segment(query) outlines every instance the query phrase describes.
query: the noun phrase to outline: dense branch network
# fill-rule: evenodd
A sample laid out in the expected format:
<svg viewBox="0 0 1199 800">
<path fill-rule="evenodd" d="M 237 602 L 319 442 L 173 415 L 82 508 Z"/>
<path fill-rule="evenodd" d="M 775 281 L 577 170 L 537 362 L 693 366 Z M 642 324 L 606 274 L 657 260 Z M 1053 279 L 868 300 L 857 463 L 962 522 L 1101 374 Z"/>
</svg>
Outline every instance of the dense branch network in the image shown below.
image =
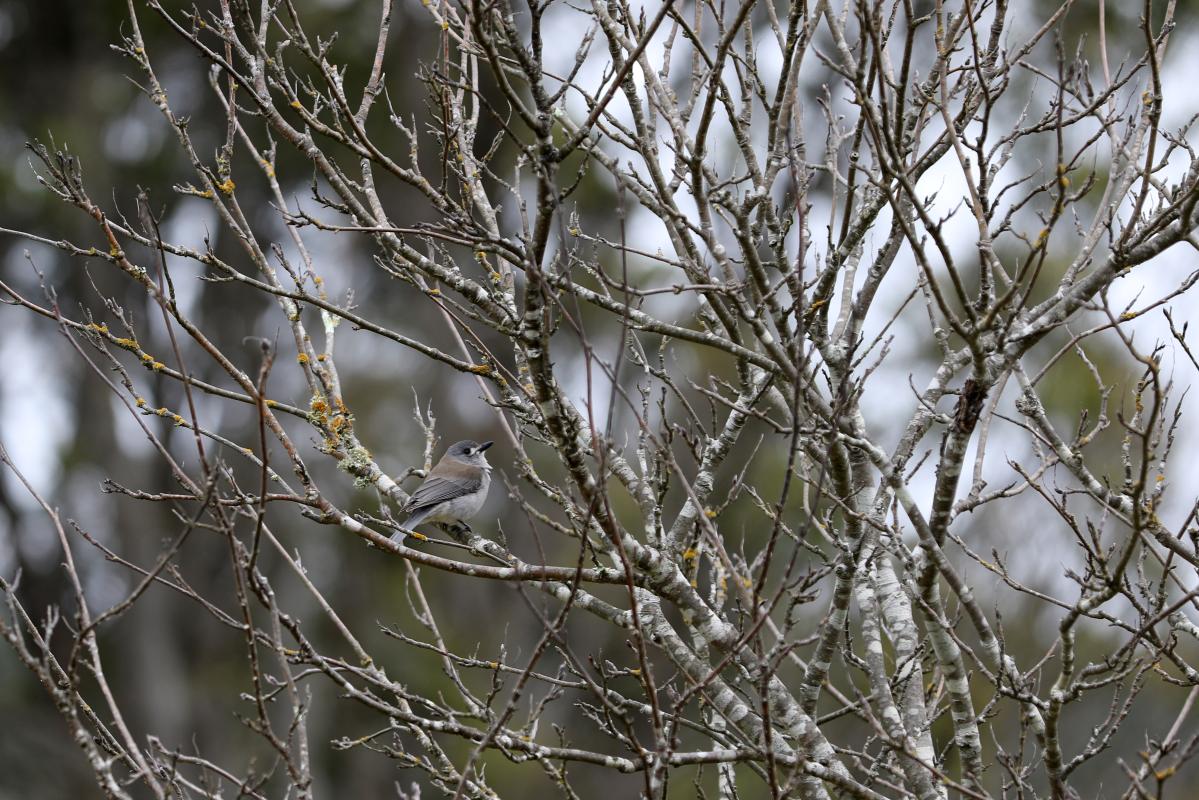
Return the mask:
<svg viewBox="0 0 1199 800">
<path fill-rule="evenodd" d="M 1192 287 L 1194 274 L 1160 296 L 1113 308 L 1112 287 L 1174 245 L 1193 246 L 1199 165 L 1183 129 L 1163 128 L 1162 71 L 1174 26 L 1174 1 L 1143 15 L 1139 54 L 1114 68 L 1068 57 L 1058 35 L 1069 2 L 1031 26 L 1003 0 L 956 3 L 806 3 L 423 2 L 436 34 L 436 59 L 423 74 L 428 116 L 390 108 L 387 45 L 395 8 L 384 0 L 370 74 L 352 86 L 329 31 L 311 31 L 294 0 L 228 0 L 183 12 L 155 1 L 130 7 L 122 54 L 193 168 L 179 202 L 208 202 L 237 249 L 197 249 L 164 239 L 148 197 L 134 222 L 96 201 L 78 162 L 64 151 L 33 145 L 42 184 L 91 218 L 102 246 L 7 230 L 128 278 L 161 319 L 138 322 L 111 298 L 72 316 L 44 278 L 39 296 L 0 282 L 6 301 L 56 327 L 137 422 L 178 487 L 168 494 L 109 484 L 113 492 L 174 507 L 181 527 L 154 565 L 139 565 L 66 521 L 35 492 L 58 534 L 77 607 L 36 619 L 8 579 L 0 633 L 53 699 L 108 797 L 215 797 L 214 782 L 235 785 L 244 796 L 314 796 L 307 714 L 313 693 L 329 691 L 378 715 L 378 732 L 334 741 L 334 749 L 371 748 L 451 797 L 498 797 L 483 766 L 499 758 L 542 772 L 568 798 L 576 764 L 642 775 L 645 797 L 666 797 L 670 782 L 696 780 L 723 799 L 751 790 L 806 798 L 1078 797 L 1072 779 L 1108 748 L 1149 681 L 1177 688 L 1179 715 L 1167 734 L 1124 768 L 1128 797 L 1150 796 L 1195 749 L 1179 735 L 1195 696 L 1197 520 L 1159 518 L 1180 406 L 1158 352 L 1133 343 L 1130 327 Z M 471 374 L 510 450 L 526 522 L 555 541 L 552 564 L 523 560 L 487 530 L 450 529 L 451 540 L 390 542 L 392 515 L 435 454 L 436 420 L 416 407 L 426 463 L 389 477 L 358 429 L 336 362 L 366 336 L 433 370 Z M 96 633 L 157 585 L 182 595 L 244 639 L 251 726 L 279 760 L 277 774 L 245 775 L 132 730 L 106 681 Z M 425 695 L 370 654 L 302 567 L 266 510 L 287 505 L 296 519 L 336 527 L 394 557 L 421 630 L 386 629 L 395 640 L 440 660 L 447 690 Z M 519 584 L 544 633 L 518 663 L 450 648 L 422 585 L 443 573 Z M 1022 501 L 1070 537 L 1080 568 L 1049 590 L 1028 583 L 970 524 L 977 514 Z M 265 341 L 250 368 L 185 311 L 174 286 L 200 277 L 271 299 L 291 341 Z M 329 293 L 311 242 L 336 235 L 360 238 L 380 275 L 397 295 L 435 307 L 436 331 L 377 316 Z M 151 17 L 207 63 L 223 119 L 195 120 L 168 100 L 141 29 Z M 999 610 L 974 595 L 979 574 L 1050 613 L 1057 633 L 1047 657 L 1009 649 Z M 1112 480 L 1092 453 L 1112 422 L 1112 380 L 1086 351 L 1096 337 L 1111 337 L 1138 372 L 1131 413 L 1117 413 L 1121 475 Z M 232 597 L 203 597 L 174 567 L 181 546 L 200 532 L 224 538 L 235 578 Z M 1043 399 L 1055 363 L 1077 357 L 1094 380 L 1099 412 L 1065 430 Z M 260 560 L 267 551 L 307 588 L 340 639 L 334 656 L 282 605 Z M 102 612 L 91 610 L 71 555 L 94 547 L 135 576 L 128 599 Z M 567 632 L 577 614 L 618 629 L 633 655 L 625 666 L 598 659 Z M 217 402 L 256 412 L 255 440 L 236 442 L 197 413 Z M 379 493 L 377 513 L 345 508 L 311 464 L 335 462 L 339 480 Z M 935 354 L 922 389 L 891 351 L 898 336 Z M 1077 635 L 1089 623 L 1104 625 L 1111 645 L 1097 660 L 1079 656 Z M 309 399 L 271 397 L 271 376 L 286 368 L 302 373 Z M 243 204 L 251 171 L 285 235 Z M 182 386 L 183 408 L 152 402 L 147 375 Z M 190 458 L 146 422 L 158 416 L 189 432 Z M 1001 438 L 1027 448 L 996 487 L 1006 459 L 987 444 Z M 290 194 L 308 176 L 280 174 L 299 158 L 315 175 L 307 203 Z M 1109 712 L 1081 735 L 1071 711 L 1097 702 Z M 212 158 L 192 138 L 202 123 L 224 135 Z M 146 352 L 150 324 L 169 334 L 169 354 Z M 419 213 L 388 203 L 394 186 L 421 200 Z M 588 378 L 582 397 L 562 367 L 575 360 Z M 1190 356 L 1184 330 L 1166 312 L 1176 349 Z M 753 517 L 747 528 L 726 523 L 739 500 Z M 199 360 L 219 367 L 220 382 L 197 378 Z M 588 192 L 608 197 L 603 214 L 581 199 Z M 912 390 L 888 401 L 897 373 Z M 779 479 L 762 483 L 759 462 L 772 463 Z"/>
</svg>

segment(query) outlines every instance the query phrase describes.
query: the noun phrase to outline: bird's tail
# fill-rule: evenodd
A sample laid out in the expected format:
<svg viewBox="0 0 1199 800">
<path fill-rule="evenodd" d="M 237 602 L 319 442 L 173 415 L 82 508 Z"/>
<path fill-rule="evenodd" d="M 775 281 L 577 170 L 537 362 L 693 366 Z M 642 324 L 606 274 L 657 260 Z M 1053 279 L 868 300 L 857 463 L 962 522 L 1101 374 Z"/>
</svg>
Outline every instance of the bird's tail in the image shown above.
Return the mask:
<svg viewBox="0 0 1199 800">
<path fill-rule="evenodd" d="M 414 512 L 401 524 L 403 528 L 410 531 L 414 530 L 417 525 L 421 524 L 430 513 L 429 509 L 422 509 Z M 408 536 L 402 531 L 396 531 L 391 538 L 392 541 L 401 545 Z"/>
</svg>

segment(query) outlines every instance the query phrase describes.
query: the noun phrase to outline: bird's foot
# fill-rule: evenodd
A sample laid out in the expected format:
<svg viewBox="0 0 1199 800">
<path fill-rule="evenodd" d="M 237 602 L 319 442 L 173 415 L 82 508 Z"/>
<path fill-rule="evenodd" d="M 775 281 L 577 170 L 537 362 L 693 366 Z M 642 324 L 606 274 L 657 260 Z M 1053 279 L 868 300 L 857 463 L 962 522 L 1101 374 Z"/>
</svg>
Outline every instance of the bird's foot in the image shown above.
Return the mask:
<svg viewBox="0 0 1199 800">
<path fill-rule="evenodd" d="M 456 522 L 444 523 L 441 526 L 450 536 L 460 543 L 464 544 L 468 543 L 469 539 L 475 534 L 467 523 L 460 521 L 454 521 Z"/>
</svg>

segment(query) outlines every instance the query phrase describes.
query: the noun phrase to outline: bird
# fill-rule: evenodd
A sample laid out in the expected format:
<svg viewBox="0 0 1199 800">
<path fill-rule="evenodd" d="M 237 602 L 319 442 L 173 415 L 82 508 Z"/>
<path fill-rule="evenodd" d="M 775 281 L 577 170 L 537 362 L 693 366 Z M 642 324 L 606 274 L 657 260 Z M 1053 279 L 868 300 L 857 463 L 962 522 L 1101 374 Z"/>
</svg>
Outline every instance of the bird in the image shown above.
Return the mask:
<svg viewBox="0 0 1199 800">
<path fill-rule="evenodd" d="M 427 522 L 464 524 L 478 513 L 484 504 L 489 489 L 491 466 L 486 459 L 484 452 L 493 445 L 492 441 L 478 443 L 472 440 L 465 440 L 454 443 L 447 449 L 439 462 L 433 467 L 402 509 L 408 516 L 401 526 L 412 532 L 417 525 Z M 401 543 L 407 534 L 401 531 L 391 537 L 392 542 Z"/>
</svg>

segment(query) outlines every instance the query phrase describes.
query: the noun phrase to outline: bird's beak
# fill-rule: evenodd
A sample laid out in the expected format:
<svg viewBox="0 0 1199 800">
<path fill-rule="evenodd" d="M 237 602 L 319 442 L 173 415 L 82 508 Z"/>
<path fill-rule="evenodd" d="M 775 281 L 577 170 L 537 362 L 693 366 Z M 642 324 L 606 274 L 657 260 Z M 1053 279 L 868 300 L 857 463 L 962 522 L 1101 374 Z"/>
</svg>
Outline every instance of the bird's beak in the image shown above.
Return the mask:
<svg viewBox="0 0 1199 800">
<path fill-rule="evenodd" d="M 478 452 L 483 452 L 490 448 L 494 443 L 493 441 L 488 441 L 481 444 L 478 448 Z"/>
</svg>

